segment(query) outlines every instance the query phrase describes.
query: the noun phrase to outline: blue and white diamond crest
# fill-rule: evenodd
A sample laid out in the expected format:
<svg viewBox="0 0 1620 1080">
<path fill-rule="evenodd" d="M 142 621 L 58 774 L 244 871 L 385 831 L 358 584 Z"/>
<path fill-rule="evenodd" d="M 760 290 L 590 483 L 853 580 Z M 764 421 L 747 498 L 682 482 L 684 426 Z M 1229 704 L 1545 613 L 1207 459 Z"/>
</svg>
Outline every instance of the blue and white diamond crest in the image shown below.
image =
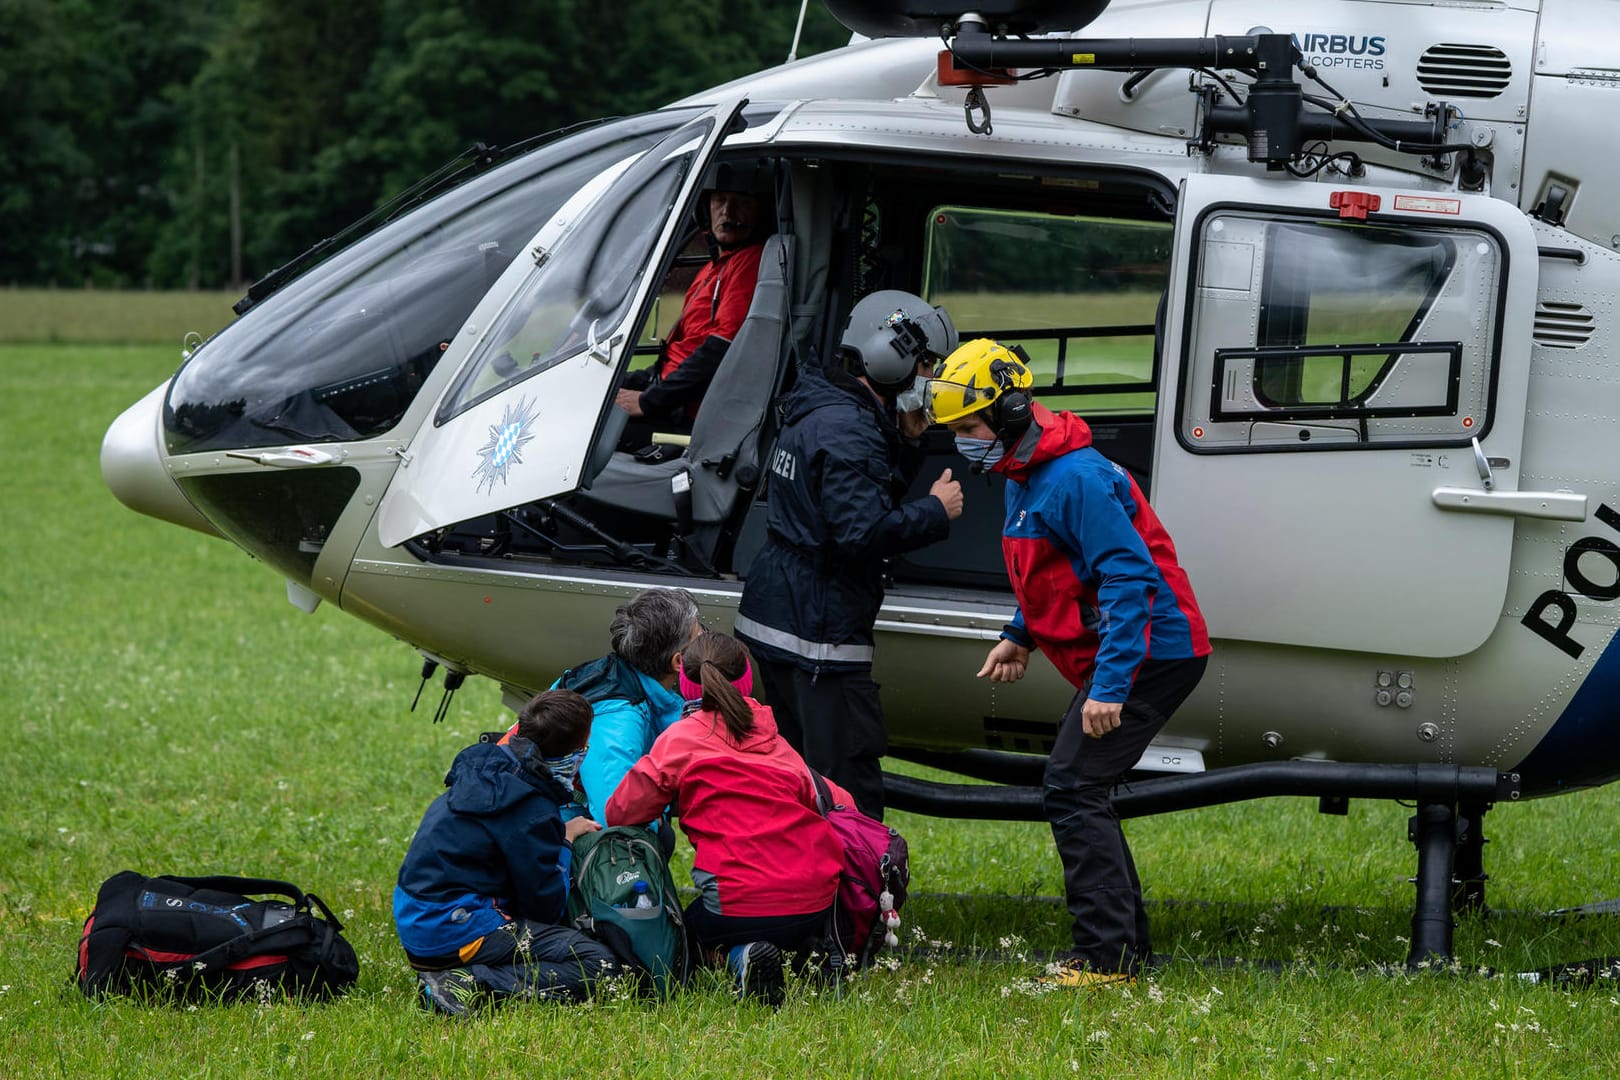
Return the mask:
<svg viewBox="0 0 1620 1080">
<path fill-rule="evenodd" d="M 539 414 L 538 406 L 526 398 L 516 403 L 506 405 L 500 425 L 490 425 L 488 442 L 477 450 L 480 462 L 472 474 L 477 481 L 477 491 L 492 490 L 497 482 L 507 483 L 511 466 L 522 463 L 521 450 L 535 436 L 529 429 Z"/>
</svg>

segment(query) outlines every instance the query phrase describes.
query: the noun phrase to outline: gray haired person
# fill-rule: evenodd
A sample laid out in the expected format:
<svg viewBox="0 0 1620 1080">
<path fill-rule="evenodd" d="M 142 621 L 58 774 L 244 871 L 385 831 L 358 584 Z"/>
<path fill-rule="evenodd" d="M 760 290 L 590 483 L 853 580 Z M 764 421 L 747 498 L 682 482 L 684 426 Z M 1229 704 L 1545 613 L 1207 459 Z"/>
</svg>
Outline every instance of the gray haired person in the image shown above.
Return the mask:
<svg viewBox="0 0 1620 1080">
<path fill-rule="evenodd" d="M 611 653 L 565 671 L 552 687 L 576 691 L 590 703 L 594 714 L 589 747 L 579 769 L 575 806 L 567 816 L 584 815 L 600 821 L 600 811 L 631 767 L 650 749 L 657 736 L 681 717 L 685 700 L 678 694 L 678 655 L 702 631 L 696 599 L 686 589 L 653 587 L 638 594 L 617 609 L 610 625 Z"/>
</svg>

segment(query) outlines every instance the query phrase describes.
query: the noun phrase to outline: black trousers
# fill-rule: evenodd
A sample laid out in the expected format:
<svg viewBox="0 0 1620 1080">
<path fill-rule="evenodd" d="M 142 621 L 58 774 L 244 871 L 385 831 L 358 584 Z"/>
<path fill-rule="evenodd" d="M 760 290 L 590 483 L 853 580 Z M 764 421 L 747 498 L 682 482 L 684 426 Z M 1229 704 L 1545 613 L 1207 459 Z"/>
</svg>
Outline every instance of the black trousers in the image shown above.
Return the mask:
<svg viewBox="0 0 1620 1080">
<path fill-rule="evenodd" d="M 701 895 L 685 908 L 685 917 L 689 938 L 696 947 L 706 949 L 725 948 L 757 941 L 767 941 L 786 951 L 795 951 L 822 945 L 832 908 L 807 914 L 771 916 L 728 916 L 712 912 L 704 904 Z"/>
<path fill-rule="evenodd" d="M 572 928 L 517 919 L 477 941 L 476 948 L 464 948 L 461 954 L 432 958 L 408 956 L 414 968 L 429 970 L 458 970 L 466 973 L 482 988 L 496 997 L 532 997 L 542 1000 L 584 1000 L 598 981 L 619 973 L 619 965 L 610 948 Z"/>
<path fill-rule="evenodd" d="M 1148 959 L 1152 948 L 1139 878 L 1110 796 L 1111 789 L 1136 764 L 1144 750 L 1198 683 L 1207 665 L 1207 657 L 1145 662 L 1140 668 L 1122 711 L 1120 727 L 1097 739 L 1084 734 L 1080 715 L 1088 690 L 1079 691 L 1062 720 L 1045 772 L 1044 806 L 1064 872 L 1066 902 L 1073 920 L 1071 958 L 1103 972 L 1136 972 Z"/>
<path fill-rule="evenodd" d="M 755 669 L 782 736 L 813 768 L 850 791 L 862 812 L 881 821 L 884 810 L 881 758 L 887 749 L 886 731 L 879 696 L 879 688 L 866 671 L 811 673 L 793 664 L 756 660 Z"/>
</svg>

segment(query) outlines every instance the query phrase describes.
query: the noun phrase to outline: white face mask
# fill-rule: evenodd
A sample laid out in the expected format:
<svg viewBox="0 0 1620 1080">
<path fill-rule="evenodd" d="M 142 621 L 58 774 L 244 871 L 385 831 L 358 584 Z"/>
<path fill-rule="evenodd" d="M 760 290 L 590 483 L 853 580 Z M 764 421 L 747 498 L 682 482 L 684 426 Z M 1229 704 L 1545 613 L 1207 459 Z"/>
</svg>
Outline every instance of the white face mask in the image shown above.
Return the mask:
<svg viewBox="0 0 1620 1080">
<path fill-rule="evenodd" d="M 968 460 L 971 466 L 978 471 L 986 471 L 996 465 L 1004 456 L 1005 448 L 999 438 L 973 438 L 957 434 L 953 439 L 958 453 Z"/>
<path fill-rule="evenodd" d="M 896 410 L 900 413 L 908 413 L 920 410 L 924 407 L 924 402 L 922 380 L 918 379 L 911 388 L 899 394 L 896 399 Z"/>
</svg>

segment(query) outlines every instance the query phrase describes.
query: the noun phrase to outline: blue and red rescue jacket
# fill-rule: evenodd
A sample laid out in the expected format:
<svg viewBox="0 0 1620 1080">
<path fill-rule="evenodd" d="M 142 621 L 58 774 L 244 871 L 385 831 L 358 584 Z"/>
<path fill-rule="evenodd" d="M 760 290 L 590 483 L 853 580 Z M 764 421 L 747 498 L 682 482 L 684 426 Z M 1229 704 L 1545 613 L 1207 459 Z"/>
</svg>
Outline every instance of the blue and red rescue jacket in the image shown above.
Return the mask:
<svg viewBox="0 0 1620 1080">
<path fill-rule="evenodd" d="M 1124 702 L 1142 661 L 1200 657 L 1211 651 L 1206 627 L 1185 571 L 1179 566 L 1171 539 L 1129 473 L 1092 448 L 1089 425 L 1070 412 L 1055 413 L 1036 403 L 1033 416 L 1040 433 L 1031 447 L 1027 438 L 994 467 L 1011 481 L 1005 487 L 1006 519 L 1001 543 L 1019 609 L 1003 636 L 1027 647 L 1038 647 L 1070 683 L 1100 702 Z"/>
</svg>

